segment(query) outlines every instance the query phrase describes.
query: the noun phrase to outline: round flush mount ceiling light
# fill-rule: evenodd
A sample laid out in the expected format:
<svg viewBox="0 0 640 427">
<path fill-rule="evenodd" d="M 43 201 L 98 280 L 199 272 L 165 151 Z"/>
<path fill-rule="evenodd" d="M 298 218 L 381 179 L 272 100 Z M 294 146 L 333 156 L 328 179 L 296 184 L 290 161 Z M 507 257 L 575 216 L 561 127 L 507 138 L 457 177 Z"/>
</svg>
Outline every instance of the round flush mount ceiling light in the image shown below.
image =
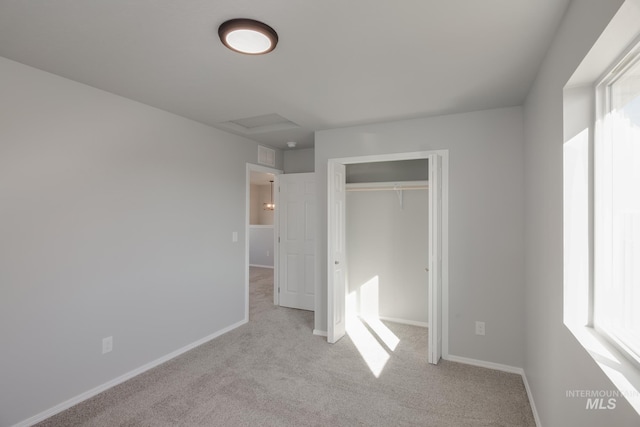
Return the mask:
<svg viewBox="0 0 640 427">
<path fill-rule="evenodd" d="M 245 54 L 256 55 L 268 53 L 275 49 L 278 42 L 278 36 L 274 29 L 267 25 L 261 22 L 249 19 L 233 19 L 227 21 L 220 25 L 218 32 L 220 39 L 225 46 L 234 51 Z"/>
</svg>

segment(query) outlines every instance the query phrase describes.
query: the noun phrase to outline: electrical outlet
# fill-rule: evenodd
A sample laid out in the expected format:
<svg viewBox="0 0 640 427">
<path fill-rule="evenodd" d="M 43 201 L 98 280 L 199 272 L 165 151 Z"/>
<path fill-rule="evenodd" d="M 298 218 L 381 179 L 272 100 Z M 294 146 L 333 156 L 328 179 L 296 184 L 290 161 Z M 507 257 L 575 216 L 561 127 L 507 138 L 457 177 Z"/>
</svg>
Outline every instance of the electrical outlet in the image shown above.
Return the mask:
<svg viewBox="0 0 640 427">
<path fill-rule="evenodd" d="M 270 255 L 270 251 L 267 250 L 266 256 L 269 257 Z"/>
<path fill-rule="evenodd" d="M 113 337 L 111 336 L 109 337 L 103 338 L 102 343 L 102 354 L 110 353 L 113 349 Z"/>
<path fill-rule="evenodd" d="M 484 336 L 485 334 L 485 322 L 477 321 L 476 322 L 475 327 L 475 331 L 476 335 L 479 335 Z"/>
<path fill-rule="evenodd" d="M 236 231 L 232 232 L 232 242 L 238 242 L 238 233 L 239 232 Z"/>
</svg>

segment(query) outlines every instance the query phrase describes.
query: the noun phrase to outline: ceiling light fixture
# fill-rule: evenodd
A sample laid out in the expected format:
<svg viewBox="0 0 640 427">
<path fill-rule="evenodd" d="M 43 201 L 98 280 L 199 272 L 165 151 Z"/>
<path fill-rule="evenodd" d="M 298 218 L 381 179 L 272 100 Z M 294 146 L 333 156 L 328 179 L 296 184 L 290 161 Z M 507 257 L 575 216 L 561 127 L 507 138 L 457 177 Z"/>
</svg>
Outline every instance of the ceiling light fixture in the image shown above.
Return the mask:
<svg viewBox="0 0 640 427">
<path fill-rule="evenodd" d="M 240 53 L 254 55 L 265 54 L 274 50 L 278 42 L 278 36 L 274 29 L 267 25 L 261 22 L 249 19 L 233 19 L 225 22 L 219 26 L 218 33 L 221 41 L 227 48 Z"/>
<path fill-rule="evenodd" d="M 287 146 L 290 148 L 295 148 L 297 144 L 297 142 L 293 141 L 289 141 L 288 143 L 287 141 Z"/>
</svg>

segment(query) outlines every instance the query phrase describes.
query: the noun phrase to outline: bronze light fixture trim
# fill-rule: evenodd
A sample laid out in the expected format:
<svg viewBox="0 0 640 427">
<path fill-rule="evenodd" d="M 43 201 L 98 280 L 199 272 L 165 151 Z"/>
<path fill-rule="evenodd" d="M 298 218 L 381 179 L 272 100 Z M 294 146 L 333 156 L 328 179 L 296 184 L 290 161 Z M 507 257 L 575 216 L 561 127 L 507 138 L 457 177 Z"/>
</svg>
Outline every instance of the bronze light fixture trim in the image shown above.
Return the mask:
<svg viewBox="0 0 640 427">
<path fill-rule="evenodd" d="M 236 52 L 251 55 L 259 55 L 268 53 L 274 50 L 278 42 L 278 36 L 273 28 L 259 21 L 241 18 L 229 20 L 221 24 L 218 29 L 218 33 L 221 41 L 227 48 Z"/>
</svg>

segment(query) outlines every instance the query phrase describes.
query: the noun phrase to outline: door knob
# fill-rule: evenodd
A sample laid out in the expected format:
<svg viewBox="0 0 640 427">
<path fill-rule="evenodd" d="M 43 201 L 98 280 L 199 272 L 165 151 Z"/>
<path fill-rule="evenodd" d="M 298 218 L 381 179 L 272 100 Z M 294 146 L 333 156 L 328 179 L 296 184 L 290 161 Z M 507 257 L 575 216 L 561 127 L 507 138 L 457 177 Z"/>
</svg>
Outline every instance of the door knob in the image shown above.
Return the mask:
<svg viewBox="0 0 640 427">
<path fill-rule="evenodd" d="M 427 272 L 430 270 L 427 268 L 425 268 L 425 271 Z"/>
<path fill-rule="evenodd" d="M 334 261 L 334 264 L 337 265 L 339 264 L 339 261 L 335 260 L 337 261 Z"/>
</svg>

